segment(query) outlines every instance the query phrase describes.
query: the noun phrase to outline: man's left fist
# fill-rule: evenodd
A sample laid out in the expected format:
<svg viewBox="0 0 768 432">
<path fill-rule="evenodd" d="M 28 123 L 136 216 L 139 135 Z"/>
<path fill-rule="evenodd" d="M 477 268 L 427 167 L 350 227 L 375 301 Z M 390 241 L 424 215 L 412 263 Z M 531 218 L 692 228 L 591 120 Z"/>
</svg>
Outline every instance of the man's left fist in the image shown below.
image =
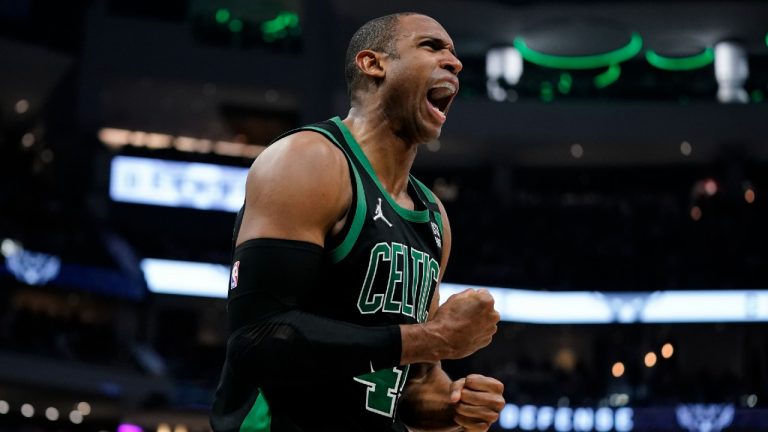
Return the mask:
<svg viewBox="0 0 768 432">
<path fill-rule="evenodd" d="M 455 410 L 454 421 L 468 432 L 487 431 L 492 424 L 498 420 L 500 413 L 506 404 L 503 395 L 504 386 L 501 382 L 493 378 L 477 374 L 471 375 L 453 382 L 451 388 L 450 401 L 455 404 Z"/>
</svg>

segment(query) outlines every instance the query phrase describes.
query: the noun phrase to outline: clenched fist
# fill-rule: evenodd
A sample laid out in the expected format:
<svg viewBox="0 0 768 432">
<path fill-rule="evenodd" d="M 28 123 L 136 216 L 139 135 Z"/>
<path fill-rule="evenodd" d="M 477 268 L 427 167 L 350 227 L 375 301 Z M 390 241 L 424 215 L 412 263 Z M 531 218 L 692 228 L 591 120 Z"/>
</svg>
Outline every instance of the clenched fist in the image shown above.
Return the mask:
<svg viewBox="0 0 768 432">
<path fill-rule="evenodd" d="M 485 432 L 498 418 L 505 405 L 503 394 L 504 385 L 494 378 L 473 374 L 453 382 L 451 386 L 451 394 L 450 399 L 455 409 L 454 421 L 467 432 Z"/>
<path fill-rule="evenodd" d="M 457 359 L 466 357 L 489 344 L 497 329 L 497 324 L 500 318 L 499 314 L 494 308 L 494 300 L 487 290 L 483 289 L 478 290 L 469 289 L 448 298 L 444 304 L 438 308 L 431 320 L 424 325 L 425 330 L 436 337 L 441 342 L 436 348 L 441 359 Z"/>
</svg>

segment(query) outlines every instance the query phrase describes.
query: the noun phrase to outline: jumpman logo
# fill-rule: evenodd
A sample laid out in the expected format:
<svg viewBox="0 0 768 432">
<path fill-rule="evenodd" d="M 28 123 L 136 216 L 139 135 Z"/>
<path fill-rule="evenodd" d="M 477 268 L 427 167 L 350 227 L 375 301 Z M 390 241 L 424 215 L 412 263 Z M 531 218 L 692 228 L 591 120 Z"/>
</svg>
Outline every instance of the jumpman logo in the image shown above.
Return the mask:
<svg viewBox="0 0 768 432">
<path fill-rule="evenodd" d="M 389 227 L 390 227 L 394 226 L 387 220 L 383 214 L 382 209 L 382 199 L 378 197 L 378 205 L 377 205 L 373 219 L 374 221 L 380 219 L 384 221 Z"/>
</svg>

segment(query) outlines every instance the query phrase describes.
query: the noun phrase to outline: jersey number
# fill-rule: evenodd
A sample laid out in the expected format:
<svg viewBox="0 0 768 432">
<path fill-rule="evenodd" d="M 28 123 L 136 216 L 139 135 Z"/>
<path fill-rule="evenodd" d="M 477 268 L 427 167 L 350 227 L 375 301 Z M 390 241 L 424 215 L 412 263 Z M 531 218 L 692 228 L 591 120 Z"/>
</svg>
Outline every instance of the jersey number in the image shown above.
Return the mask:
<svg viewBox="0 0 768 432">
<path fill-rule="evenodd" d="M 398 392 L 402 389 L 401 381 L 404 381 L 403 370 L 397 367 L 380 370 L 363 375 L 354 378 L 354 380 L 363 384 L 368 387 L 366 395 L 366 410 L 389 417 L 393 416 L 395 404 Z"/>
</svg>

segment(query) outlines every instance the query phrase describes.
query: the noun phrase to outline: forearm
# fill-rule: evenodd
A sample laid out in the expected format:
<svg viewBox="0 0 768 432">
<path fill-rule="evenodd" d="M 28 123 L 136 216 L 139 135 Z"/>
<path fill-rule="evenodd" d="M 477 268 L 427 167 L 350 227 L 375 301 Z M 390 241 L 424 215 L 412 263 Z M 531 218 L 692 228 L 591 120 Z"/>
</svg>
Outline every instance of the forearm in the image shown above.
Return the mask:
<svg viewBox="0 0 768 432">
<path fill-rule="evenodd" d="M 305 312 L 302 308 L 311 291 L 317 290 L 321 272 L 322 250 L 320 246 L 304 242 L 270 239 L 254 239 L 243 243 L 235 251 L 233 260 L 238 273 L 233 278 L 228 300 L 228 312 L 231 335 L 227 354 L 232 364 L 238 364 L 244 358 L 247 365 L 258 366 L 261 372 L 278 374 L 282 370 L 296 369 L 296 374 L 316 374 L 331 375 L 338 372 L 352 376 L 371 372 L 371 368 L 380 369 L 416 362 L 437 361 L 439 352 L 434 348 L 444 344 L 431 325 L 395 325 L 372 327 L 357 325 Z"/>
<path fill-rule="evenodd" d="M 450 398 L 452 381 L 438 363 L 429 365 L 412 365 L 412 368 L 424 368 L 428 370 L 421 376 L 409 381 L 405 389 L 400 407 L 400 416 L 412 431 L 450 431 L 459 430 L 454 420 L 455 410 Z"/>
</svg>

